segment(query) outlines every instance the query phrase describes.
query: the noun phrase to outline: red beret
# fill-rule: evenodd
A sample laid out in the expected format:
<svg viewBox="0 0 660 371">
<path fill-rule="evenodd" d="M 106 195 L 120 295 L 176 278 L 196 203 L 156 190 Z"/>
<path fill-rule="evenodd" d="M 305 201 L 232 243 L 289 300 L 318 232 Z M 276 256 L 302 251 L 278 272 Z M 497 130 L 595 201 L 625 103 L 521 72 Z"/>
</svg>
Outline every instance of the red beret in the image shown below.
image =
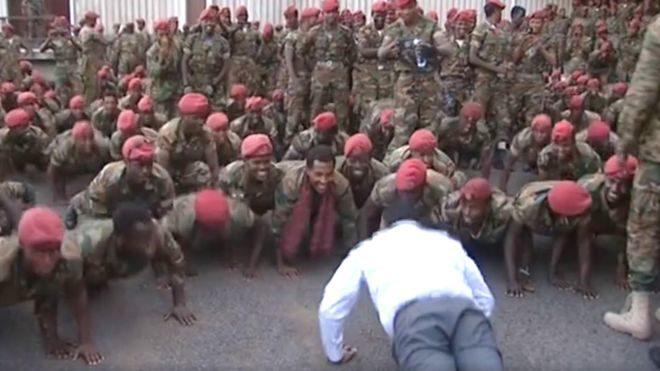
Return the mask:
<svg viewBox="0 0 660 371">
<path fill-rule="evenodd" d="M 628 155 L 626 160 L 625 167 L 618 155 L 612 155 L 607 161 L 604 166 L 604 172 L 605 176 L 609 178 L 624 179 L 632 179 L 638 166 L 638 159 L 633 156 Z"/>
<path fill-rule="evenodd" d="M 579 110 L 584 108 L 584 97 L 580 95 L 575 95 L 571 97 L 569 104 L 569 108 L 573 110 Z"/>
<path fill-rule="evenodd" d="M 293 16 L 297 17 L 298 15 L 298 11 L 295 5 L 289 5 L 284 12 L 284 16 L 286 17 Z"/>
<path fill-rule="evenodd" d="M 44 98 L 49 99 L 57 99 L 57 93 L 53 90 L 49 90 L 44 93 Z"/>
<path fill-rule="evenodd" d="M 556 123 L 552 131 L 552 141 L 556 143 L 557 142 L 562 142 L 571 138 L 573 138 L 574 128 L 572 124 L 565 120 L 563 120 L 557 123 Z"/>
<path fill-rule="evenodd" d="M 461 109 L 460 114 L 460 115 L 464 117 L 475 118 L 480 118 L 483 114 L 483 108 L 481 104 L 477 102 L 466 102 Z"/>
<path fill-rule="evenodd" d="M 571 80 L 575 81 L 579 78 L 584 74 L 584 71 L 580 70 L 576 70 L 572 72 L 570 76 Z"/>
<path fill-rule="evenodd" d="M 315 130 L 320 132 L 324 132 L 329 131 L 333 129 L 337 126 L 336 115 L 332 112 L 323 112 L 316 116 L 313 121 Z"/>
<path fill-rule="evenodd" d="M 607 26 L 602 24 L 600 25 L 599 25 L 597 29 L 597 33 L 598 35 L 607 34 L 608 32 Z"/>
<path fill-rule="evenodd" d="M 178 23 L 179 21 L 178 17 L 176 16 L 172 16 L 167 19 L 167 22 L 174 23 Z"/>
<path fill-rule="evenodd" d="M 30 123 L 30 115 L 24 110 L 19 108 L 10 111 L 5 115 L 4 119 L 6 127 L 10 129 L 15 129 L 28 127 Z"/>
<path fill-rule="evenodd" d="M 474 9 L 470 9 L 466 10 L 471 17 L 472 22 L 477 20 L 477 11 Z"/>
<path fill-rule="evenodd" d="M 492 4 L 497 7 L 501 9 L 503 9 L 507 6 L 499 0 L 488 0 L 487 2 L 488 4 Z"/>
<path fill-rule="evenodd" d="M 320 14 L 320 9 L 315 7 L 310 7 L 305 9 L 304 9 L 301 16 L 301 19 L 315 18 L 319 16 Z"/>
<path fill-rule="evenodd" d="M 344 148 L 344 155 L 347 157 L 367 155 L 370 155 L 373 149 L 373 146 L 371 141 L 367 135 L 362 133 L 358 133 L 350 137 L 346 142 Z"/>
<path fill-rule="evenodd" d="M 338 0 L 323 0 L 321 7 L 322 11 L 326 13 L 329 12 L 335 12 L 339 10 L 339 4 Z"/>
<path fill-rule="evenodd" d="M 408 159 L 402 163 L 396 173 L 395 180 L 395 186 L 398 191 L 408 191 L 420 188 L 426 184 L 427 168 L 423 161 L 416 159 Z"/>
<path fill-rule="evenodd" d="M 213 21 L 217 14 L 212 8 L 205 8 L 201 13 L 199 17 L 199 21 Z"/>
<path fill-rule="evenodd" d="M 435 21 L 436 22 L 438 22 L 439 18 L 439 16 L 437 12 L 435 11 L 430 11 L 427 13 L 427 17 Z"/>
<path fill-rule="evenodd" d="M 462 199 L 469 200 L 486 200 L 490 198 L 492 194 L 491 186 L 488 180 L 484 178 L 473 178 L 466 183 L 460 190 L 460 194 Z"/>
<path fill-rule="evenodd" d="M 587 131 L 587 136 L 588 140 L 598 143 L 604 143 L 608 141 L 611 129 L 609 125 L 605 122 L 601 121 L 594 121 L 588 126 Z"/>
<path fill-rule="evenodd" d="M 395 0 L 395 6 L 399 9 L 405 9 L 409 8 L 416 7 L 417 3 L 416 0 Z"/>
<path fill-rule="evenodd" d="M 31 76 L 33 83 L 37 84 L 46 85 L 46 80 L 44 76 L 41 72 L 37 71 L 34 71 Z"/>
<path fill-rule="evenodd" d="M 230 97 L 234 99 L 245 99 L 248 93 L 248 90 L 246 86 L 242 84 L 233 84 L 231 88 L 230 93 Z"/>
<path fill-rule="evenodd" d="M 533 13 L 532 13 L 529 18 L 532 19 L 540 20 L 544 20 L 545 18 L 545 13 L 542 11 L 537 11 Z"/>
<path fill-rule="evenodd" d="M 577 84 L 585 87 L 589 80 L 589 76 L 585 75 L 581 75 L 577 78 L 576 82 Z"/>
<path fill-rule="evenodd" d="M 101 68 L 97 73 L 97 78 L 103 80 L 107 79 L 109 76 L 109 70 L 105 68 Z"/>
<path fill-rule="evenodd" d="M 16 86 L 11 82 L 3 82 L 0 86 L 0 92 L 2 92 L 4 94 L 10 94 L 15 92 L 16 90 Z"/>
<path fill-rule="evenodd" d="M 139 112 L 144 113 L 151 112 L 153 109 L 153 101 L 150 96 L 144 95 L 139 101 L 137 106 L 139 111 Z"/>
<path fill-rule="evenodd" d="M 40 249 L 59 250 L 62 241 L 64 237 L 65 229 L 61 218 L 56 212 L 49 208 L 43 207 L 34 207 L 24 212 L 18 224 L 18 237 L 20 245 L 24 249 L 28 249 L 35 248 Z"/>
<path fill-rule="evenodd" d="M 20 92 L 22 93 L 18 94 L 17 100 L 17 104 L 20 106 L 31 104 L 37 104 L 38 102 L 37 96 L 34 93 L 30 92 Z"/>
<path fill-rule="evenodd" d="M 593 78 L 595 79 L 590 79 L 587 83 L 587 88 L 592 89 L 600 89 L 601 85 L 601 83 L 599 79 L 597 79 Z"/>
<path fill-rule="evenodd" d="M 84 13 L 84 18 L 89 19 L 96 19 L 100 16 L 98 14 L 92 11 L 88 11 Z"/>
<path fill-rule="evenodd" d="M 227 130 L 229 125 L 229 121 L 227 116 L 221 112 L 217 112 L 208 116 L 206 120 L 206 126 L 210 128 L 214 132 Z"/>
<path fill-rule="evenodd" d="M 134 111 L 130 110 L 124 110 L 118 115 L 117 122 L 117 129 L 123 134 L 127 134 L 135 132 L 138 127 L 138 115 Z"/>
<path fill-rule="evenodd" d="M 553 87 L 555 91 L 560 92 L 564 92 L 569 86 L 567 81 L 564 81 L 560 80 L 555 83 Z"/>
<path fill-rule="evenodd" d="M 532 120 L 531 126 L 533 129 L 546 132 L 547 131 L 551 131 L 552 129 L 552 119 L 546 114 L 537 114 Z"/>
<path fill-rule="evenodd" d="M 576 86 L 570 86 L 565 89 L 564 93 L 566 97 L 571 97 L 576 96 L 580 94 L 579 88 Z"/>
<path fill-rule="evenodd" d="M 151 141 L 141 135 L 136 135 L 127 139 L 122 146 L 122 155 L 125 161 L 132 161 L 145 162 L 152 161 L 155 155 L 155 147 Z"/>
<path fill-rule="evenodd" d="M 430 152 L 434 150 L 437 146 L 437 140 L 434 134 L 430 130 L 426 129 L 419 129 L 412 134 L 408 142 L 410 150 L 420 152 Z"/>
<path fill-rule="evenodd" d="M 391 127 L 393 126 L 392 121 L 395 116 L 395 110 L 393 109 L 384 109 L 381 113 L 379 118 L 380 124 L 384 127 Z"/>
<path fill-rule="evenodd" d="M 80 95 L 75 95 L 77 96 L 72 97 L 69 102 L 69 108 L 72 109 L 84 109 L 86 103 L 84 98 Z"/>
<path fill-rule="evenodd" d="M 213 189 L 208 189 L 200 191 L 196 194 L 194 203 L 195 217 L 195 221 L 207 227 L 223 227 L 230 217 L 229 203 L 226 196 L 222 191 Z"/>
<path fill-rule="evenodd" d="M 262 110 L 265 106 L 267 101 L 263 97 L 254 96 L 252 97 L 247 98 L 245 106 L 245 110 L 247 111 L 254 112 L 258 112 Z"/>
<path fill-rule="evenodd" d="M 581 215 L 588 210 L 592 203 L 591 197 L 587 190 L 574 181 L 561 181 L 553 186 L 548 195 L 548 201 L 550 208 L 553 212 L 562 216 L 569 217 Z"/>
<path fill-rule="evenodd" d="M 453 21 L 458 22 L 469 22 L 473 20 L 472 15 L 470 11 L 468 10 L 463 10 L 459 12 L 458 12 L 454 18 L 453 17 Z"/>
<path fill-rule="evenodd" d="M 271 94 L 271 99 L 274 101 L 283 101 L 285 97 L 285 93 L 284 90 L 280 89 L 275 89 Z"/>
<path fill-rule="evenodd" d="M 246 7 L 244 6 L 239 6 L 236 10 L 236 16 L 243 15 L 248 15 L 248 12 Z"/>
<path fill-rule="evenodd" d="M 187 115 L 206 116 L 209 110 L 209 104 L 208 100 L 205 95 L 197 93 L 187 93 L 179 100 L 178 105 L 179 110 L 182 115 Z"/>
<path fill-rule="evenodd" d="M 273 30 L 273 25 L 270 23 L 266 23 L 263 28 L 263 36 L 264 38 L 269 39 L 273 37 L 274 29 Z"/>
<path fill-rule="evenodd" d="M 87 140 L 94 138 L 94 130 L 92 126 L 89 121 L 82 120 L 84 121 L 79 121 L 75 123 L 71 131 L 72 138 L 76 141 Z"/>
<path fill-rule="evenodd" d="M 614 84 L 612 87 L 612 92 L 616 94 L 618 96 L 625 96 L 627 92 L 628 87 L 627 83 L 623 82 L 621 82 Z"/>
<path fill-rule="evenodd" d="M 30 62 L 26 60 L 21 60 L 19 63 L 19 68 L 23 71 L 28 71 L 32 69 L 33 68 L 31 62 Z"/>
<path fill-rule="evenodd" d="M 153 25 L 153 28 L 155 32 L 168 32 L 170 28 L 169 22 L 166 20 L 164 20 L 160 19 L 162 20 L 155 21 Z"/>
<path fill-rule="evenodd" d="M 459 11 L 458 9 L 454 7 L 455 8 L 450 8 L 447 12 L 446 16 L 448 21 L 455 21 L 455 20 L 459 13 Z"/>
<path fill-rule="evenodd" d="M 387 2 L 383 0 L 379 0 L 379 1 L 374 2 L 371 8 L 372 13 L 383 13 L 388 11 L 388 6 Z"/>
<path fill-rule="evenodd" d="M 12 32 L 16 31 L 15 30 L 14 26 L 9 23 L 6 23 L 2 25 L 2 29 L 5 31 Z"/>
<path fill-rule="evenodd" d="M 273 147 L 270 139 L 267 135 L 263 134 L 252 134 L 243 139 L 241 145 L 241 155 L 243 158 L 247 158 L 263 156 L 269 156 L 273 154 Z"/>
<path fill-rule="evenodd" d="M 128 84 L 128 90 L 131 91 L 142 90 L 142 80 L 139 78 L 135 77 L 130 80 Z"/>
</svg>

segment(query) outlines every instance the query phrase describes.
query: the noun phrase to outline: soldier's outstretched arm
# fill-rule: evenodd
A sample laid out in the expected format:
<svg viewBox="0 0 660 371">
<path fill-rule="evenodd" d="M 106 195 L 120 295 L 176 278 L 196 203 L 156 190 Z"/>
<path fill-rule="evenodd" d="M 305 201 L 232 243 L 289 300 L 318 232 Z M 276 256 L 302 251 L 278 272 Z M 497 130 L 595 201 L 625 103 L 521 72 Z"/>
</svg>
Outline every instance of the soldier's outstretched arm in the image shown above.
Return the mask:
<svg viewBox="0 0 660 371">
<path fill-rule="evenodd" d="M 520 241 L 524 226 L 515 220 L 511 220 L 507 229 L 504 245 L 504 260 L 507 277 L 507 288 L 506 295 L 514 297 L 524 297 L 524 291 L 522 286 L 519 281 L 517 272 L 519 265 L 517 262 L 520 249 Z"/>
<path fill-rule="evenodd" d="M 251 238 L 251 244 L 252 250 L 247 267 L 246 268 L 243 273 L 246 278 L 252 278 L 256 277 L 257 268 L 263 247 L 267 226 L 261 217 L 257 217 L 254 224 L 250 230 L 248 234 Z"/>
<path fill-rule="evenodd" d="M 103 357 L 96 349 L 92 341 L 91 328 L 91 324 L 89 312 L 87 291 L 83 279 L 68 286 L 66 291 L 67 299 L 72 311 L 78 328 L 79 344 L 74 353 L 74 358 L 80 358 L 88 364 L 93 365 L 101 363 Z"/>
<path fill-rule="evenodd" d="M 591 241 L 595 237 L 591 230 L 591 221 L 583 223 L 578 227 L 577 237 L 579 268 L 579 281 L 576 290 L 579 294 L 582 294 L 585 299 L 592 300 L 598 298 L 598 295 L 591 285 L 591 277 L 593 262 L 592 245 Z"/>
</svg>

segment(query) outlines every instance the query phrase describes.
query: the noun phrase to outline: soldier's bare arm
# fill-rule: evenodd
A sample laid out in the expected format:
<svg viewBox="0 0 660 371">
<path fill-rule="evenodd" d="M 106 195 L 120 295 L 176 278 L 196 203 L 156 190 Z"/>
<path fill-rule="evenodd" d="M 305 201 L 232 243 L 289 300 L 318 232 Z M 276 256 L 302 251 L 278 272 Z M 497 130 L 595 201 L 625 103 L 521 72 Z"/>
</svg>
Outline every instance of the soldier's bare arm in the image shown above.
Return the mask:
<svg viewBox="0 0 660 371">
<path fill-rule="evenodd" d="M 252 278 L 256 277 L 257 268 L 263 247 L 264 243 L 264 239 L 266 234 L 267 224 L 261 217 L 257 217 L 254 224 L 248 233 L 251 239 L 251 243 L 252 251 L 246 268 L 243 273 L 246 278 Z"/>
<path fill-rule="evenodd" d="M 567 281 L 564 280 L 563 275 L 559 271 L 558 267 L 560 259 L 567 243 L 568 243 L 569 239 L 569 233 L 561 233 L 554 236 L 552 244 L 551 259 L 549 264 L 548 275 L 548 280 L 550 284 L 560 289 L 566 289 L 570 287 Z"/>
<path fill-rule="evenodd" d="M 523 297 L 525 294 L 522 286 L 519 281 L 517 271 L 519 267 L 518 260 L 520 253 L 520 246 L 519 246 L 522 234 L 525 227 L 520 223 L 512 219 L 509 224 L 505 238 L 504 247 L 504 260 L 507 277 L 507 288 L 506 295 L 514 297 Z"/>
<path fill-rule="evenodd" d="M 367 200 L 360 211 L 358 219 L 358 241 L 362 241 L 369 238 L 373 232 L 377 230 L 380 219 L 382 214 L 383 208 L 379 205 L 374 202 L 370 196 Z"/>
<path fill-rule="evenodd" d="M 96 349 L 92 341 L 91 328 L 91 323 L 89 314 L 88 299 L 86 288 L 83 279 L 69 285 L 66 289 L 66 294 L 69 305 L 71 309 L 78 328 L 79 346 L 75 349 L 74 358 L 80 358 L 90 365 L 96 365 L 102 362 L 103 357 Z"/>
<path fill-rule="evenodd" d="M 594 236 L 591 230 L 591 222 L 590 221 L 579 224 L 577 232 L 577 242 L 579 266 L 579 281 L 577 287 L 575 288 L 578 293 L 583 295 L 584 298 L 590 300 L 596 299 L 598 295 L 591 285 L 591 278 L 593 261 L 592 252 L 592 246 L 591 241 Z"/>
</svg>

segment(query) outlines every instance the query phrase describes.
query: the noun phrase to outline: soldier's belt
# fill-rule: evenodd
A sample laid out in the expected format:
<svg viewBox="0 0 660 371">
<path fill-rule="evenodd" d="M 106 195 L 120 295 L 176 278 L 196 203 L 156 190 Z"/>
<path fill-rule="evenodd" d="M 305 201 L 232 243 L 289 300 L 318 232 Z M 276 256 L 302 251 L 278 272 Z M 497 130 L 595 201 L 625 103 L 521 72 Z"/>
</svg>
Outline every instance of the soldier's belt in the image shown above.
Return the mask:
<svg viewBox="0 0 660 371">
<path fill-rule="evenodd" d="M 330 60 L 326 61 L 317 61 L 316 65 L 319 66 L 332 68 L 339 67 L 344 67 L 344 63 L 340 61 L 337 61 Z"/>
</svg>

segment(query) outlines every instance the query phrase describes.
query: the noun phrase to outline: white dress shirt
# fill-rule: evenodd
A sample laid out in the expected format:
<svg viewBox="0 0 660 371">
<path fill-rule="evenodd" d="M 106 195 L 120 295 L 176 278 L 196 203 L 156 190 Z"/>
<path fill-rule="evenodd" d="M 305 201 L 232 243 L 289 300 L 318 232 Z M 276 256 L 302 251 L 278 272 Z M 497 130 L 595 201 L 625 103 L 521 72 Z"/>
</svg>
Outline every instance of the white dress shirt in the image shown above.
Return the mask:
<svg viewBox="0 0 660 371">
<path fill-rule="evenodd" d="M 470 299 L 489 318 L 495 305 L 493 297 L 474 261 L 467 256 L 460 243 L 441 231 L 426 229 L 411 221 L 401 221 L 386 230 L 377 233 L 370 239 L 359 244 L 342 263 L 325 288 L 319 311 L 320 332 L 325 353 L 330 361 L 339 362 L 343 356 L 343 331 L 344 321 L 356 303 L 362 283 L 367 285 L 373 302 L 378 312 L 381 324 L 389 336 L 393 338 L 393 323 L 397 311 L 406 304 L 414 300 L 428 298 L 454 297 Z"/>
</svg>

